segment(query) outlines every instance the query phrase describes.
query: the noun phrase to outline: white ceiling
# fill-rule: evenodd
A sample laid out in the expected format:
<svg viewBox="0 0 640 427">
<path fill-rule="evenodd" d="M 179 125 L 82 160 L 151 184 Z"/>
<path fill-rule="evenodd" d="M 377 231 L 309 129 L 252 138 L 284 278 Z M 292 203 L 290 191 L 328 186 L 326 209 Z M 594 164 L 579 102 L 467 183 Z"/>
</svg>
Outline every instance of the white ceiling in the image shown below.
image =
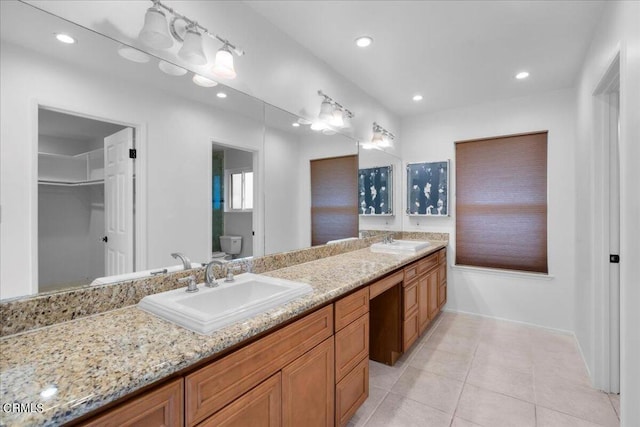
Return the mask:
<svg viewBox="0 0 640 427">
<path fill-rule="evenodd" d="M 251 7 L 395 113 L 402 116 L 469 105 L 570 87 L 574 85 L 605 2 L 599 1 L 479 1 L 246 1 Z M 375 42 L 366 49 L 355 47 L 354 39 L 362 35 L 372 36 Z M 521 70 L 528 70 L 532 74 L 527 80 L 519 81 L 513 77 Z M 424 100 L 417 104 L 410 98 L 417 93 L 423 94 Z"/>
</svg>

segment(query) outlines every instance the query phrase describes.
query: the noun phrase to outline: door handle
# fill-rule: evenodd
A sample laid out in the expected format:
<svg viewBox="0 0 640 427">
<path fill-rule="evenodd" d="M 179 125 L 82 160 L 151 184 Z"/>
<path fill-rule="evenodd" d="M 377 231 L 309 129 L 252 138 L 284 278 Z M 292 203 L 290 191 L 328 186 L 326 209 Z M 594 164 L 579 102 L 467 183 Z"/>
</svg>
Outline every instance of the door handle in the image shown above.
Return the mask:
<svg viewBox="0 0 640 427">
<path fill-rule="evenodd" d="M 104 236 L 101 240 L 106 243 L 108 242 L 108 237 L 106 236 Z"/>
</svg>

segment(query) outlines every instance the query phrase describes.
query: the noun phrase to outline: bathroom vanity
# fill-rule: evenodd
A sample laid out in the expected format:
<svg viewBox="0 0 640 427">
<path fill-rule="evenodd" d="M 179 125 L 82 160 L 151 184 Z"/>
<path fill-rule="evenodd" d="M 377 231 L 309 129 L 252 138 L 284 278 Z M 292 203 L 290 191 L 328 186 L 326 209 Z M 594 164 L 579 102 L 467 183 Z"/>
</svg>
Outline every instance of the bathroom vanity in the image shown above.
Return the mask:
<svg viewBox="0 0 640 427">
<path fill-rule="evenodd" d="M 247 425 L 253 420 L 269 420 L 268 425 L 345 425 L 368 396 L 369 358 L 379 354 L 390 354 L 386 362 L 391 364 L 412 345 L 435 317 L 446 300 L 446 242 L 433 241 L 431 246 L 414 253 L 393 254 L 372 252 L 369 247 L 318 259 L 264 273 L 269 276 L 309 283 L 314 290 L 313 294 L 215 332 L 208 336 L 196 334 L 132 306 L 3 338 L 0 343 L 3 354 L 3 400 L 43 402 L 43 413 L 3 414 L 3 422 L 12 425 L 68 424 L 73 425 Z M 41 390 L 50 384 L 56 385 L 57 393 L 49 399 L 42 398 Z M 389 291 L 396 294 L 395 298 L 384 299 Z"/>
</svg>

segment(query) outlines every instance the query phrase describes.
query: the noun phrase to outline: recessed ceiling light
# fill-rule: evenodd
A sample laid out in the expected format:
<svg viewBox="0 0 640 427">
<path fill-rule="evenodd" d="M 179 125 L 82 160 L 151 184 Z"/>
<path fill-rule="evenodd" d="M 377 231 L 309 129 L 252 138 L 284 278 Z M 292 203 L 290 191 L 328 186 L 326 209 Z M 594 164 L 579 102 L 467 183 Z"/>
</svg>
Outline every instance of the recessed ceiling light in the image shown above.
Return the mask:
<svg viewBox="0 0 640 427">
<path fill-rule="evenodd" d="M 208 87 L 206 88 L 217 86 L 218 84 L 217 82 L 211 79 L 202 76 L 197 74 L 194 74 L 193 78 L 192 76 L 192 81 L 197 85 L 203 87 Z"/>
<path fill-rule="evenodd" d="M 419 94 L 417 94 L 412 97 L 413 101 L 417 102 L 423 100 L 423 96 Z"/>
<path fill-rule="evenodd" d="M 525 71 L 521 71 L 523 72 L 519 72 L 515 77 L 520 80 L 529 77 L 529 72 Z"/>
<path fill-rule="evenodd" d="M 76 40 L 72 37 L 69 35 L 62 33 L 56 33 L 55 36 L 57 40 L 63 43 L 68 44 L 72 44 L 76 43 Z"/>
<path fill-rule="evenodd" d="M 219 98 L 222 98 L 223 99 L 227 97 L 227 94 L 223 92 L 219 92 L 215 95 Z"/>
<path fill-rule="evenodd" d="M 296 122 L 295 122 L 291 124 L 293 125 L 291 126 L 296 127 L 300 127 L 300 123 Z"/>
<path fill-rule="evenodd" d="M 367 47 L 371 45 L 373 41 L 372 37 L 368 36 L 360 36 L 362 37 L 358 37 L 355 41 L 357 46 L 360 47 Z"/>
</svg>

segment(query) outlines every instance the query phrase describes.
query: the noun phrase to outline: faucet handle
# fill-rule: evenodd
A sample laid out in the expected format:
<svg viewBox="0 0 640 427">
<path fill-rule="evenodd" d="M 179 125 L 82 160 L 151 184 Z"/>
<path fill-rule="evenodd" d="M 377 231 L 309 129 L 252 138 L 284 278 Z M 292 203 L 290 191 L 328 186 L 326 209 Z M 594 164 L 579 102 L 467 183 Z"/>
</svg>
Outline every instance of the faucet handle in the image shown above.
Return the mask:
<svg viewBox="0 0 640 427">
<path fill-rule="evenodd" d="M 191 275 L 177 280 L 180 283 L 188 282 L 186 292 L 190 293 L 197 292 L 198 292 L 199 288 L 198 290 L 197 284 L 195 280 L 195 276 Z"/>
</svg>

